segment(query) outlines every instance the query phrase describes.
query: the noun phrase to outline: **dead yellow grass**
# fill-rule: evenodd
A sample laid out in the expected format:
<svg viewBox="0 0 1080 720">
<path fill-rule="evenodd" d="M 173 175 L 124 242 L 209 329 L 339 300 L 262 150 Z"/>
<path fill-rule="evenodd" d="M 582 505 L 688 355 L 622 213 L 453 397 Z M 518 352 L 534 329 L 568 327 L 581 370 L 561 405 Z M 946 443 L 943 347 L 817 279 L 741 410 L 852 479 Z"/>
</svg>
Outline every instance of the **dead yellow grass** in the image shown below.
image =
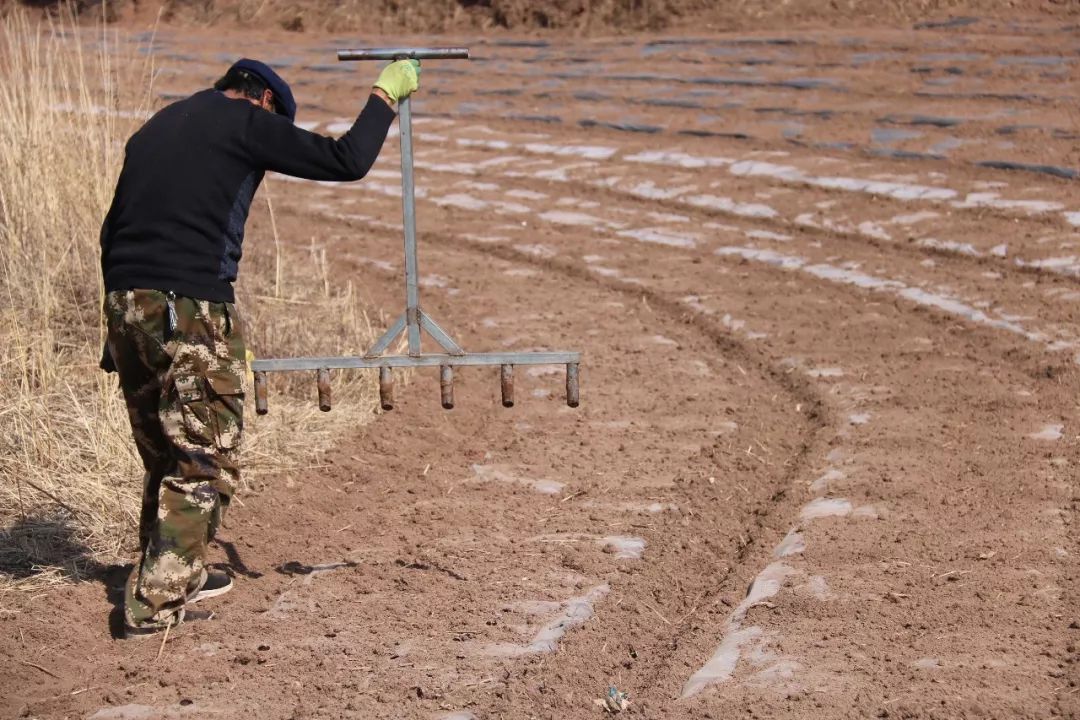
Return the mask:
<svg viewBox="0 0 1080 720">
<path fill-rule="evenodd" d="M 71 20 L 46 25 L 17 12 L 6 17 L 0 41 L 0 203 L 0 593 L 86 576 L 101 564 L 131 559 L 142 474 L 115 379 L 97 369 L 103 336 L 98 234 L 121 165 L 124 141 L 152 109 L 152 57 L 112 30 L 76 26 Z M 251 237 L 242 275 L 249 343 L 262 354 L 346 353 L 366 345 L 374 334 L 352 289 L 333 282 L 319 248 L 293 248 L 272 238 Z M 244 463 L 257 474 L 312 463 L 340 432 L 371 419 L 375 405 L 374 380 L 358 373 L 335 383 L 336 411 L 322 416 L 314 405 L 312 379 L 282 379 L 274 384 L 271 415 L 257 420 L 250 411 Z"/>
</svg>

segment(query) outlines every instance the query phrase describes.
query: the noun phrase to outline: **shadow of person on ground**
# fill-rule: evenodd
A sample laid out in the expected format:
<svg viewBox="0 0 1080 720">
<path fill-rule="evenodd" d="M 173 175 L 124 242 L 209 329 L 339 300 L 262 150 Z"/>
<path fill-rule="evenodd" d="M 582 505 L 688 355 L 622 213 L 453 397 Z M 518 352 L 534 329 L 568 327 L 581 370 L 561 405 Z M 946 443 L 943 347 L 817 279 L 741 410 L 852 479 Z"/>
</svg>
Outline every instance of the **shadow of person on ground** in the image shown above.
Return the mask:
<svg viewBox="0 0 1080 720">
<path fill-rule="evenodd" d="M 133 565 L 104 565 L 95 559 L 92 549 L 83 539 L 89 532 L 63 510 L 43 511 L 27 514 L 0 530 L 0 573 L 15 581 L 30 580 L 37 576 L 55 573 L 62 579 L 78 582 L 90 580 L 102 582 L 108 601 L 112 607 L 109 617 L 110 634 L 115 638 L 122 637 L 124 584 Z"/>
<path fill-rule="evenodd" d="M 76 582 L 89 581 L 101 582 L 107 600 L 111 606 L 109 617 L 110 635 L 115 639 L 124 637 L 124 604 L 125 584 L 133 568 L 133 563 L 117 564 L 103 564 L 96 559 L 91 548 L 83 539 L 89 533 L 68 513 L 60 509 L 52 512 L 42 511 L 25 515 L 6 527 L 0 528 L 0 575 L 15 581 L 27 580 L 54 572 L 62 579 Z M 219 538 L 213 542 L 225 552 L 228 562 L 211 565 L 230 574 L 254 578 L 262 577 L 262 573 L 248 568 L 233 543 Z"/>
<path fill-rule="evenodd" d="M 83 539 L 88 533 L 66 512 L 60 510 L 53 512 L 42 511 L 24 515 L 8 526 L 0 529 L 0 572 L 16 580 L 23 580 L 48 572 L 58 572 L 62 578 L 76 581 L 95 577 L 101 569 L 89 546 Z"/>
</svg>

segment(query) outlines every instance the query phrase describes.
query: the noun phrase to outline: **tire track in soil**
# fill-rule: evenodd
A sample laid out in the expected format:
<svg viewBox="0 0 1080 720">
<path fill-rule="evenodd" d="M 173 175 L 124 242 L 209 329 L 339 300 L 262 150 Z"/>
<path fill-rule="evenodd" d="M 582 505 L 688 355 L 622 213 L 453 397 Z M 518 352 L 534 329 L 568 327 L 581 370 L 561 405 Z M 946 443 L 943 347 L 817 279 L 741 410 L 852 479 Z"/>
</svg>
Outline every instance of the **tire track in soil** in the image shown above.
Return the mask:
<svg viewBox="0 0 1080 720">
<path fill-rule="evenodd" d="M 671 321 L 680 321 L 701 332 L 728 356 L 754 360 L 752 366 L 810 408 L 806 416 L 813 422 L 797 441 L 798 451 L 785 464 L 786 472 L 772 480 L 769 498 L 750 509 L 755 527 L 744 537 L 740 534 L 738 548 L 728 567 L 716 575 L 714 587 L 693 595 L 692 607 L 676 621 L 675 627 L 655 626 L 664 632 L 660 637 L 662 650 L 639 662 L 632 681 L 636 703 L 644 709 L 666 706 L 669 696 L 653 697 L 656 688 L 665 687 L 680 671 L 672 666 L 674 656 L 687 634 L 702 629 L 693 625 L 698 613 L 720 605 L 731 606 L 726 596 L 739 596 L 739 579 L 754 575 L 761 562 L 762 551 L 767 552 L 776 536 L 775 516 L 790 512 L 793 499 L 788 492 L 797 479 L 809 472 L 811 458 L 824 442 L 822 435 L 829 427 L 828 412 L 821 398 L 807 383 L 800 382 L 764 360 L 759 354 L 751 352 L 746 344 L 735 342 L 727 330 L 696 315 L 687 316 L 684 306 L 653 291 L 613 280 L 601 281 L 568 262 L 533 260 L 533 264 L 557 271 L 567 277 L 616 290 L 625 295 L 647 297 L 653 307 L 662 309 Z M 596 631 L 603 635 L 617 639 L 622 633 L 621 619 L 605 615 Z M 641 635 L 632 635 L 627 652 L 637 661 L 640 657 Z M 522 253 L 502 251 L 501 247 L 495 254 L 520 263 L 530 257 Z M 518 685 L 526 685 L 522 677 Z"/>
</svg>

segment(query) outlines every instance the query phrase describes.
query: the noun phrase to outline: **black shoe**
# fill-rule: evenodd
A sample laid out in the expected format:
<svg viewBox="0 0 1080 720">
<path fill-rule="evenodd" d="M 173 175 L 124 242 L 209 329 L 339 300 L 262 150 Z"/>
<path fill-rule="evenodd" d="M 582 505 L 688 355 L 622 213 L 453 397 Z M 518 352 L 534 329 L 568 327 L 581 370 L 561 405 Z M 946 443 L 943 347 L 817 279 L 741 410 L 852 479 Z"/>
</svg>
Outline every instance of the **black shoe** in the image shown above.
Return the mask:
<svg viewBox="0 0 1080 720">
<path fill-rule="evenodd" d="M 125 625 L 123 639 L 143 639 L 162 635 L 168 627 L 170 634 L 177 632 L 178 628 L 190 622 L 209 620 L 213 619 L 214 615 L 212 611 L 180 609 L 171 625 L 164 625 L 140 627 L 129 626 Z"/>
<path fill-rule="evenodd" d="M 208 571 L 204 582 L 199 589 L 189 594 L 186 601 L 189 605 L 193 603 L 222 595 L 230 591 L 233 586 L 233 580 L 229 575 L 223 572 L 213 571 Z"/>
</svg>

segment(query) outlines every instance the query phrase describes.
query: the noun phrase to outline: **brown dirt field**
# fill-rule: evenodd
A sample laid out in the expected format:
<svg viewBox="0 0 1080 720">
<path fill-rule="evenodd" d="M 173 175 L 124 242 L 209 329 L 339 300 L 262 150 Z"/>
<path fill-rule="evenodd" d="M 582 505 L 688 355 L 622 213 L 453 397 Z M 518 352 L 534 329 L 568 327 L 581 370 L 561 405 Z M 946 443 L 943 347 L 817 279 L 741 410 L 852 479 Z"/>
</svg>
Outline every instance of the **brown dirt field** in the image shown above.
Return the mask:
<svg viewBox="0 0 1080 720">
<path fill-rule="evenodd" d="M 799 717 L 1042 718 L 1080 715 L 1077 510 L 1080 211 L 1076 188 L 1080 46 L 1075 24 L 1039 12 L 938 25 L 578 39 L 469 35 L 393 38 L 405 44 L 468 44 L 475 60 L 427 64 L 415 104 L 422 302 L 469 349 L 582 349 L 583 405 L 574 411 L 561 402 L 561 375 L 518 371 L 518 405 L 503 410 L 492 372 L 462 370 L 453 412 L 439 409 L 436 377 L 420 371 L 392 412 L 346 438 L 320 467 L 286 473 L 247 492 L 215 549 L 215 559 L 237 574 L 237 589 L 213 603 L 218 619 L 185 627 L 166 644 L 114 641 L 109 622 L 124 568 L 106 569 L 99 579 L 20 599 L 0 620 L 0 716 L 49 718 L 596 718 L 609 685 L 629 692 L 631 718 Z M 373 303 L 393 314 L 402 302 L 398 146 L 393 138 L 369 178 L 347 186 L 268 179 L 282 232 L 295 244 L 325 244 L 339 273 L 356 278 Z M 296 84 L 301 124 L 334 135 L 350 123 L 375 69 L 334 63 L 343 38 L 273 31 L 228 33 L 165 29 L 156 38 L 163 98 L 206 86 L 239 54 L 265 58 Z M 252 216 L 248 243 L 269 242 L 269 219 L 260 209 Z"/>
</svg>

